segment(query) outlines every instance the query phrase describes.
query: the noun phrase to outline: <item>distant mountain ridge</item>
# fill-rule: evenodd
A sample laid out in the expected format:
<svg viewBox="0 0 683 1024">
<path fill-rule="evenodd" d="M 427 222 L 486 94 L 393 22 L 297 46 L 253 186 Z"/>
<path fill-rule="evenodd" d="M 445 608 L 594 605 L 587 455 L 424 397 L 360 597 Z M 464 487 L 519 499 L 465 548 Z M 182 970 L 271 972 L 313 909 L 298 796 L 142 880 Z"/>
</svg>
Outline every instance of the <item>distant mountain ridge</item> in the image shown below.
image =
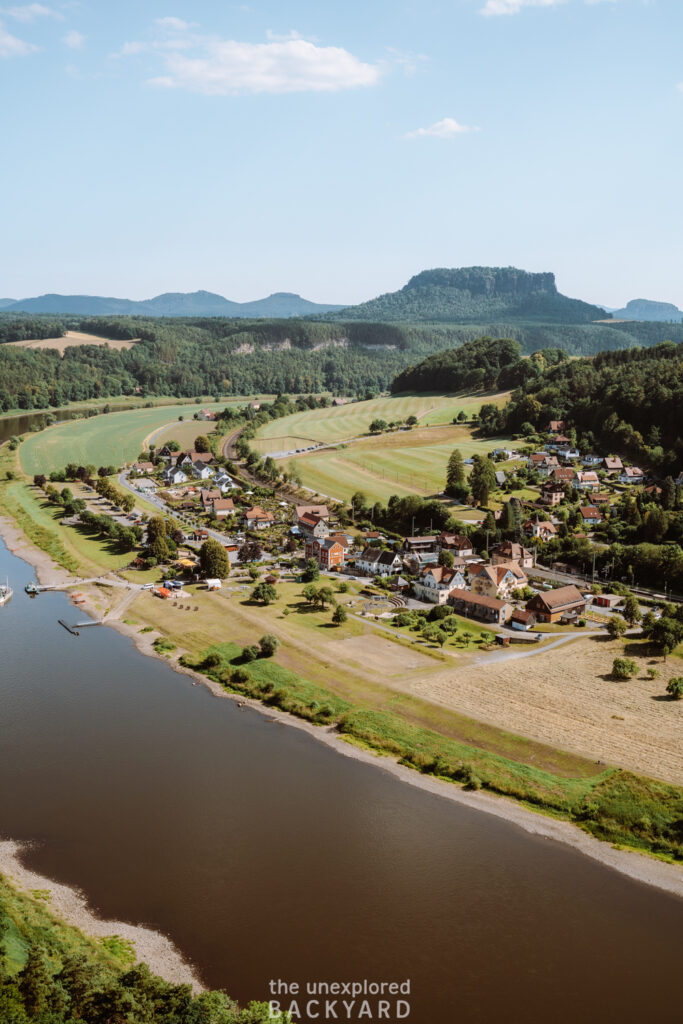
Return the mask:
<svg viewBox="0 0 683 1024">
<path fill-rule="evenodd" d="M 415 276 L 400 290 L 341 311 L 340 318 L 347 320 L 469 323 L 499 321 L 571 324 L 586 323 L 606 318 L 603 308 L 558 293 L 553 272 L 533 273 L 515 268 L 470 267 L 453 269 L 442 268 L 423 271 Z"/>
<path fill-rule="evenodd" d="M 192 293 L 165 293 L 150 299 L 138 301 L 111 297 L 49 294 L 21 300 L 0 300 L 0 311 L 8 313 L 40 313 L 94 316 L 113 315 L 167 317 L 180 316 L 184 317 L 287 318 L 329 313 L 342 309 L 341 305 L 323 304 L 311 302 L 294 293 L 281 292 L 272 294 L 266 298 L 250 302 L 236 303 L 215 293 L 200 290 Z"/>
<path fill-rule="evenodd" d="M 625 308 L 619 309 L 608 309 L 614 318 L 658 322 L 683 321 L 683 311 L 672 303 L 642 299 L 629 300 Z"/>
</svg>

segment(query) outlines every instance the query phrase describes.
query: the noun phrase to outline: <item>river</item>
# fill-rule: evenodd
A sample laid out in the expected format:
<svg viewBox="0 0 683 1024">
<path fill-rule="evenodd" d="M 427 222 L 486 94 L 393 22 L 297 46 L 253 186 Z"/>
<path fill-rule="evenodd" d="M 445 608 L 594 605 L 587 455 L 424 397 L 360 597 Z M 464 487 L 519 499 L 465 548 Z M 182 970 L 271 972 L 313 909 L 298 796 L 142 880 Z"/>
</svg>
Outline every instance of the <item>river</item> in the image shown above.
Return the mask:
<svg viewBox="0 0 683 1024">
<path fill-rule="evenodd" d="M 629 879 L 569 848 L 533 835 L 508 822 L 408 786 L 382 770 L 345 757 L 301 731 L 216 697 L 158 660 L 143 657 L 126 638 L 107 628 L 84 629 L 77 639 L 56 623 L 79 615 L 62 594 L 44 594 L 31 601 L 22 590 L 34 573 L 0 543 L 0 580 L 8 574 L 16 595 L 0 612 L 0 829 L 6 837 L 36 842 L 24 860 L 31 869 L 81 889 L 102 916 L 150 925 L 171 937 L 210 987 L 224 987 L 240 1002 L 267 997 L 269 978 L 291 981 L 411 980 L 410 1024 L 465 1022 L 630 1022 L 671 1017 L 679 1003 L 683 900 Z"/>
</svg>

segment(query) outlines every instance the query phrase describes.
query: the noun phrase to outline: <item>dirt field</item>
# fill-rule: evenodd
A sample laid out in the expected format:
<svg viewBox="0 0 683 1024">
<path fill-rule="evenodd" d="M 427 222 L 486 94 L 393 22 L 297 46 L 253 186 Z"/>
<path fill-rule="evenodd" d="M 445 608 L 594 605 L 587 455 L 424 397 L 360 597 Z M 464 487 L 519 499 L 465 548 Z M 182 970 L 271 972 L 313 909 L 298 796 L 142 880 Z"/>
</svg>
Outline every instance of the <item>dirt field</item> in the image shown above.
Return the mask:
<svg viewBox="0 0 683 1024">
<path fill-rule="evenodd" d="M 64 337 L 18 341 L 7 343 L 13 346 L 34 349 L 56 349 L 63 355 L 65 350 L 70 347 L 89 344 L 101 346 L 107 344 L 110 348 L 119 350 L 131 348 L 138 339 L 128 340 L 107 339 L 84 333 L 72 331 L 67 331 Z"/>
<path fill-rule="evenodd" d="M 325 649 L 327 655 L 338 656 L 341 661 L 350 663 L 350 667 L 362 666 L 365 671 L 378 672 L 384 678 L 391 678 L 404 675 L 408 671 L 434 671 L 434 661 L 427 656 L 415 650 L 406 649 L 389 640 L 376 635 L 365 635 L 327 642 Z"/>
<path fill-rule="evenodd" d="M 664 692 L 668 679 L 683 672 L 683 661 L 676 657 L 652 659 L 637 652 L 638 645 L 612 640 L 580 638 L 555 650 L 525 658 L 480 666 L 465 667 L 424 678 L 417 675 L 408 682 L 409 692 L 476 718 L 549 744 L 676 783 L 683 784 L 683 702 L 668 701 Z M 625 683 L 610 679 L 612 660 L 624 653 L 638 662 L 638 675 Z M 654 681 L 646 678 L 646 668 L 654 667 L 661 673 Z M 401 686 L 400 679 L 393 679 L 391 686 Z"/>
</svg>

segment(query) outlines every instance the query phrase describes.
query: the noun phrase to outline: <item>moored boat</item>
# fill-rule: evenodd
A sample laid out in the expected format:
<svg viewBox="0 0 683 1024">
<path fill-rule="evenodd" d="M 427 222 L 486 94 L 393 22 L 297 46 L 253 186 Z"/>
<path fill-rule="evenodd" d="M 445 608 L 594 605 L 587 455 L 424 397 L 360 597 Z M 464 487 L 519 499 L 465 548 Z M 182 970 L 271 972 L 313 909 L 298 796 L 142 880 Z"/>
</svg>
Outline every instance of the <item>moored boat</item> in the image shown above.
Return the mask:
<svg viewBox="0 0 683 1024">
<path fill-rule="evenodd" d="M 13 591 L 9 584 L 7 579 L 4 584 L 0 582 L 0 606 L 6 604 L 11 598 L 13 594 Z"/>
</svg>

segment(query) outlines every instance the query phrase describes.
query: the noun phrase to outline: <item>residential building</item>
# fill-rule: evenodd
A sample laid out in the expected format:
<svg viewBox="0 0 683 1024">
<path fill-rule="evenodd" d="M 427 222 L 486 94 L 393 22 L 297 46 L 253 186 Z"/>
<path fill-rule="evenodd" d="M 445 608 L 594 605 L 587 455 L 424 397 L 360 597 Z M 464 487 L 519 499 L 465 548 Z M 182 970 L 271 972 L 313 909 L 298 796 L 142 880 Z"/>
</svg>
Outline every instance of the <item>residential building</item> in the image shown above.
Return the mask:
<svg viewBox="0 0 683 1024">
<path fill-rule="evenodd" d="M 400 571 L 402 567 L 402 559 L 398 553 L 383 549 L 377 546 L 366 546 L 355 561 L 356 568 L 371 575 L 391 576 Z"/>
<path fill-rule="evenodd" d="M 602 516 L 598 508 L 594 506 L 579 507 L 579 512 L 582 518 L 584 525 L 593 526 L 600 524 L 602 521 Z"/>
<path fill-rule="evenodd" d="M 439 552 L 445 550 L 449 551 L 459 558 L 465 558 L 473 555 L 474 551 L 471 540 L 467 536 L 459 534 L 450 534 L 443 532 L 437 537 L 437 544 Z"/>
<path fill-rule="evenodd" d="M 585 466 L 597 466 L 601 465 L 603 461 L 603 456 L 596 454 L 588 454 L 582 457 L 582 461 Z"/>
<path fill-rule="evenodd" d="M 191 464 L 191 473 L 194 478 L 200 480 L 206 480 L 211 478 L 214 474 L 214 469 L 209 465 L 203 461 L 197 460 Z"/>
<path fill-rule="evenodd" d="M 562 433 L 566 428 L 565 421 L 561 420 L 551 420 L 548 425 L 547 429 L 548 433 L 555 434 Z"/>
<path fill-rule="evenodd" d="M 221 498 L 221 493 L 219 489 L 200 489 L 200 498 L 203 509 L 206 512 L 210 512 L 213 500 Z"/>
<path fill-rule="evenodd" d="M 509 618 L 514 608 L 509 602 L 503 601 L 490 597 L 474 593 L 464 589 L 454 588 L 449 594 L 448 603 L 453 606 L 454 611 L 466 617 L 475 619 L 489 623 L 501 625 Z"/>
<path fill-rule="evenodd" d="M 563 485 L 572 484 L 576 476 L 576 471 L 571 467 L 560 467 L 551 471 L 550 478 L 553 482 L 558 483 Z"/>
<path fill-rule="evenodd" d="M 236 486 L 234 482 L 227 472 L 223 469 L 218 469 L 212 480 L 213 485 L 223 491 L 235 489 Z"/>
<path fill-rule="evenodd" d="M 522 568 L 515 562 L 493 564 L 475 565 L 469 567 L 470 588 L 473 593 L 501 599 L 508 599 L 514 590 L 527 584 L 528 578 Z"/>
<path fill-rule="evenodd" d="M 298 520 L 298 528 L 300 535 L 307 539 L 322 539 L 330 534 L 330 527 L 325 519 L 313 513 L 304 513 Z"/>
<path fill-rule="evenodd" d="M 590 471 L 581 471 L 577 473 L 575 478 L 572 482 L 573 489 L 590 492 L 597 491 L 600 485 L 600 481 L 596 472 Z"/>
<path fill-rule="evenodd" d="M 244 514 L 245 524 L 247 529 L 252 529 L 261 530 L 266 529 L 274 523 L 274 517 L 271 513 L 264 510 L 258 505 L 246 510 Z"/>
<path fill-rule="evenodd" d="M 297 522 L 304 516 L 309 515 L 313 515 L 321 519 L 329 520 L 330 514 L 327 505 L 322 504 L 320 505 L 300 505 L 295 507 L 295 517 Z"/>
<path fill-rule="evenodd" d="M 639 467 L 631 466 L 626 466 L 619 475 L 619 479 L 622 484 L 641 484 L 644 480 L 644 473 Z"/>
<path fill-rule="evenodd" d="M 435 565 L 424 568 L 420 574 L 420 578 L 413 584 L 413 591 L 416 599 L 438 604 L 444 604 L 447 600 L 450 592 L 455 588 L 463 589 L 467 588 L 466 580 L 461 571 L 453 568 Z"/>
<path fill-rule="evenodd" d="M 154 472 L 154 464 L 150 461 L 138 461 L 133 464 L 132 468 L 134 472 L 139 473 L 145 475 Z"/>
<path fill-rule="evenodd" d="M 608 474 L 619 473 L 624 469 L 622 461 L 619 457 L 605 457 L 602 463 L 602 467 Z"/>
<path fill-rule="evenodd" d="M 202 409 L 197 415 L 197 419 L 203 421 L 216 421 L 216 413 L 206 409 Z"/>
<path fill-rule="evenodd" d="M 564 486 L 560 483 L 551 480 L 541 485 L 541 501 L 552 506 L 556 505 L 561 503 L 565 495 Z"/>
<path fill-rule="evenodd" d="M 321 539 L 315 538 L 311 538 L 310 543 L 310 555 L 309 552 L 309 541 L 306 545 L 307 558 L 312 557 L 316 559 L 321 568 L 327 569 L 340 568 L 344 565 L 346 557 L 346 547 L 337 536 L 329 536 Z"/>
<path fill-rule="evenodd" d="M 188 451 L 184 453 L 178 453 L 175 465 L 182 467 L 189 467 L 199 462 L 209 464 L 214 461 L 214 455 L 210 452 L 206 452 Z"/>
<path fill-rule="evenodd" d="M 521 544 L 509 541 L 504 541 L 491 550 L 491 563 L 495 565 L 508 562 L 514 562 L 525 569 L 534 567 L 534 556 L 532 552 L 527 549 Z"/>
<path fill-rule="evenodd" d="M 220 497 L 212 501 L 212 510 L 218 520 L 222 520 L 229 516 L 234 515 L 236 510 L 233 500 Z"/>
<path fill-rule="evenodd" d="M 407 554 L 428 553 L 432 553 L 436 554 L 439 546 L 439 537 L 434 534 L 429 536 L 420 536 L 408 537 L 404 539 L 403 549 Z"/>
<path fill-rule="evenodd" d="M 583 614 L 586 606 L 586 600 L 576 586 L 568 585 L 554 590 L 537 594 L 527 602 L 526 609 L 533 612 L 539 621 L 551 623 L 559 621 L 564 618 L 571 619 Z"/>
<path fill-rule="evenodd" d="M 163 479 L 165 483 L 175 486 L 186 482 L 188 478 L 185 472 L 181 469 L 177 467 L 168 467 L 163 473 Z"/>
<path fill-rule="evenodd" d="M 534 521 L 528 521 L 523 524 L 523 529 L 527 536 L 535 537 L 544 541 L 551 539 L 557 535 L 557 529 L 554 524 L 549 521 L 540 521 L 537 516 Z"/>
<path fill-rule="evenodd" d="M 559 468 L 559 462 L 557 457 L 546 452 L 537 452 L 531 454 L 528 459 L 528 467 L 532 470 L 537 472 L 541 475 L 549 475 L 555 468 Z"/>
</svg>

